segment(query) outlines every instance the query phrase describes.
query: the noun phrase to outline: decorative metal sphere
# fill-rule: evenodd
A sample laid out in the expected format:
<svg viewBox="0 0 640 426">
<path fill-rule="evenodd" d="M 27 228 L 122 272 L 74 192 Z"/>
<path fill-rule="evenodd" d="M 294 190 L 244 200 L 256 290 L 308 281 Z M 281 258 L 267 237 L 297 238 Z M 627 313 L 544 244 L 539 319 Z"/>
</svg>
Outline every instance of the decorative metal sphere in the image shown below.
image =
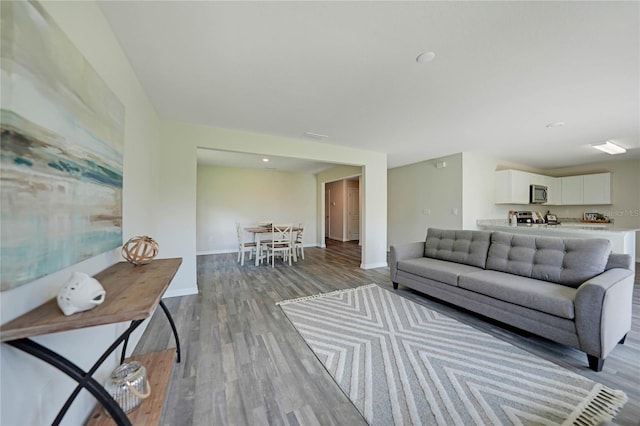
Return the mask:
<svg viewBox="0 0 640 426">
<path fill-rule="evenodd" d="M 144 236 L 137 236 L 130 239 L 122 246 L 122 256 L 129 262 L 137 266 L 149 263 L 157 256 L 159 248 L 158 244 L 152 237 L 142 235 Z"/>
</svg>

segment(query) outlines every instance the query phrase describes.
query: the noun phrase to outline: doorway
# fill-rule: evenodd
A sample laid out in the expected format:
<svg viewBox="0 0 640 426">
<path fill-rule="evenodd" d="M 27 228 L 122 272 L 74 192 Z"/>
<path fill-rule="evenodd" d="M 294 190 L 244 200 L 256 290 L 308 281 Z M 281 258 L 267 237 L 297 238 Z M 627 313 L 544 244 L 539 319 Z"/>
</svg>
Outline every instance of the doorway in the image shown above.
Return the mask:
<svg viewBox="0 0 640 426">
<path fill-rule="evenodd" d="M 349 186 L 347 194 L 348 199 L 347 204 L 347 233 L 349 241 L 359 240 L 360 232 L 360 195 L 359 186 L 357 187 Z"/>
<path fill-rule="evenodd" d="M 325 218 L 325 228 L 324 237 L 329 239 L 330 223 L 331 223 L 330 219 L 331 193 L 331 189 L 327 188 L 325 191 L 325 210 L 324 214 Z"/>
<path fill-rule="evenodd" d="M 360 240 L 361 197 L 359 176 L 325 183 L 325 206 L 324 210 L 325 224 L 325 230 L 324 234 L 325 238 L 343 242 Z"/>
</svg>

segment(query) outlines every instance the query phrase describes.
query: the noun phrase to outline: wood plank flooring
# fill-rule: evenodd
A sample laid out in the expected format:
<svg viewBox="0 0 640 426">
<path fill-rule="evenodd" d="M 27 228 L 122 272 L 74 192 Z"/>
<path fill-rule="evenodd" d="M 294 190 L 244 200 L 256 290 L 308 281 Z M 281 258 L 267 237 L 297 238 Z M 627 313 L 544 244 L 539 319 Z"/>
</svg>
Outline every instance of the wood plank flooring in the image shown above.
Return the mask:
<svg viewBox="0 0 640 426">
<path fill-rule="evenodd" d="M 357 244 L 328 241 L 326 249 L 305 247 L 305 259 L 292 266 L 277 263 L 274 269 L 248 262 L 242 267 L 236 263 L 236 254 L 199 256 L 197 261 L 199 294 L 165 300 L 176 322 L 183 346 L 183 362 L 175 365 L 161 425 L 366 425 L 364 420 L 322 367 L 275 303 L 283 300 L 373 283 L 392 290 L 388 268 L 360 270 L 360 250 Z M 620 345 L 607 357 L 603 372 L 597 373 L 587 369 L 585 353 L 504 326 L 402 287 L 398 291 L 407 298 L 444 313 L 580 374 L 627 393 L 629 400 L 616 419 L 620 425 L 640 425 L 640 273 L 635 278 L 633 326 L 624 345 Z M 136 349 L 136 354 L 175 347 L 170 329 L 162 312 L 157 310 Z"/>
</svg>

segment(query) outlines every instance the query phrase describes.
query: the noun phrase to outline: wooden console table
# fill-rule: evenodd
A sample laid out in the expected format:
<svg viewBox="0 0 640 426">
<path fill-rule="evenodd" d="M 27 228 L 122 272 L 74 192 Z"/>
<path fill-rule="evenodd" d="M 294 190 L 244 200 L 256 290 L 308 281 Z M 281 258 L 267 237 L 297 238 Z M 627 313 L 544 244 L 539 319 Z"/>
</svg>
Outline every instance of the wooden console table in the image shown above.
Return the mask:
<svg viewBox="0 0 640 426">
<path fill-rule="evenodd" d="M 182 262 L 181 258 L 168 259 L 157 259 L 146 265 L 135 266 L 126 262 L 117 263 L 94 276 L 106 290 L 106 300 L 94 309 L 64 317 L 54 298 L 35 309 L 1 326 L 0 331 L 1 342 L 11 345 L 44 361 L 60 370 L 78 383 L 76 388 L 58 414 L 53 424 L 59 424 L 80 391 L 84 388 L 92 394 L 112 417 L 105 416 L 101 409 L 95 411 L 88 422 L 104 422 L 122 425 L 158 423 L 172 368 L 166 368 L 167 364 L 172 365 L 174 356 L 173 350 L 142 355 L 132 358 L 145 364 L 152 387 L 153 395 L 127 417 L 115 401 L 92 376 L 104 361 L 122 344 L 121 362 L 123 362 L 129 336 L 142 322 L 152 314 L 158 305 L 163 309 L 171 326 L 176 343 L 177 362 L 180 362 L 180 344 L 174 321 L 161 299 Z M 30 339 L 35 336 L 121 322 L 132 321 L 128 329 L 121 334 L 88 371 L 84 371 L 69 360 Z"/>
</svg>

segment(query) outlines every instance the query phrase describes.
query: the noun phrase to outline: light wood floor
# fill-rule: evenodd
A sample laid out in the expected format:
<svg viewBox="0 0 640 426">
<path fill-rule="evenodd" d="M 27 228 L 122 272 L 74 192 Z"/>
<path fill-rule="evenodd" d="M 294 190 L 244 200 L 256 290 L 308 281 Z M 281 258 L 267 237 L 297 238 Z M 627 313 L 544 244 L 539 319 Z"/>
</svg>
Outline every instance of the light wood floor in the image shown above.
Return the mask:
<svg viewBox="0 0 640 426">
<path fill-rule="evenodd" d="M 167 400 L 161 423 L 165 425 L 363 425 L 367 424 L 322 367 L 275 303 L 279 301 L 372 283 L 392 289 L 387 268 L 360 270 L 360 251 L 357 244 L 327 241 L 327 249 L 305 248 L 305 259 L 292 266 L 277 264 L 275 269 L 265 266 L 255 267 L 250 261 L 241 268 L 233 254 L 199 256 L 197 261 L 199 294 L 165 300 L 175 319 L 183 345 L 183 361 L 175 366 Z M 633 328 L 624 345 L 620 345 L 607 357 L 603 372 L 595 373 L 586 367 L 586 357 L 583 353 L 532 335 L 519 332 L 401 287 L 398 291 L 404 296 L 492 334 L 575 372 L 627 393 L 629 400 L 616 419 L 620 425 L 640 425 L 640 278 L 637 274 L 634 296 Z M 136 354 L 175 346 L 167 322 L 159 309 L 154 315 L 137 348 Z"/>
</svg>

